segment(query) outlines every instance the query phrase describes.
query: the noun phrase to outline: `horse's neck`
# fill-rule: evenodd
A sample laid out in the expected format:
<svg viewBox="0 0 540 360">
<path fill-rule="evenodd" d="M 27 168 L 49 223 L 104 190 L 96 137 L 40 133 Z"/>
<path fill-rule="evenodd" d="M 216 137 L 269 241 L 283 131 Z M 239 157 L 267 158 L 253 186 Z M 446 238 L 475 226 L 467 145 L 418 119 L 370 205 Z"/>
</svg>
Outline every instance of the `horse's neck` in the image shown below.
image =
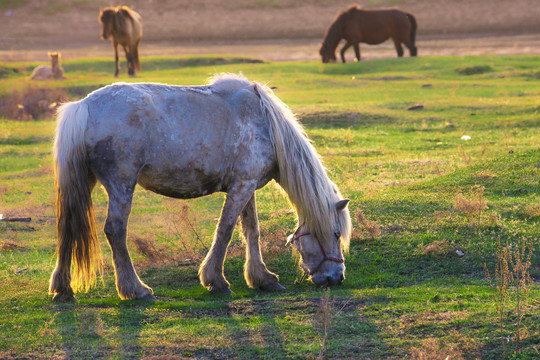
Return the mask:
<svg viewBox="0 0 540 360">
<path fill-rule="evenodd" d="M 331 26 L 328 31 L 324 40 L 325 45 L 329 51 L 334 52 L 343 36 L 343 18 L 339 17 Z"/>
</svg>

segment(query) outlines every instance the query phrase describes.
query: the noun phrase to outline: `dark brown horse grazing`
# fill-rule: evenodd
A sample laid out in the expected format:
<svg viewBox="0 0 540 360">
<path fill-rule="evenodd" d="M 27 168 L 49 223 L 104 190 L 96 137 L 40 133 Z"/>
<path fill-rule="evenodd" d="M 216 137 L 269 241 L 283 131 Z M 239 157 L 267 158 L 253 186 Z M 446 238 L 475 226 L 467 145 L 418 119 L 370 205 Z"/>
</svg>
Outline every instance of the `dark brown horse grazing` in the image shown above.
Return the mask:
<svg viewBox="0 0 540 360">
<path fill-rule="evenodd" d="M 336 61 L 335 51 L 341 39 L 345 39 L 346 43 L 341 50 L 341 60 L 345 62 L 344 52 L 351 46 L 354 48 L 357 62 L 360 60 L 360 54 L 359 43 L 361 42 L 373 45 L 382 43 L 390 38 L 393 40 L 397 53 L 399 57 L 403 56 L 402 43 L 409 49 L 411 56 L 417 56 L 417 49 L 415 45 L 415 40 L 417 25 L 415 17 L 411 14 L 397 9 L 383 9 L 363 10 L 356 5 L 338 14 L 330 26 L 325 35 L 319 51 L 322 58 L 323 63 L 334 62 Z"/>
<path fill-rule="evenodd" d="M 122 46 L 125 52 L 128 68 L 128 74 L 135 77 L 135 71 L 140 71 L 140 66 L 138 50 L 139 44 L 142 37 L 142 19 L 140 15 L 126 6 L 119 6 L 117 7 L 108 7 L 100 10 L 99 21 L 102 25 L 102 39 L 107 40 L 110 36 L 115 52 L 115 64 L 116 68 L 114 76 L 117 77 L 119 72 L 118 43 Z"/>
</svg>

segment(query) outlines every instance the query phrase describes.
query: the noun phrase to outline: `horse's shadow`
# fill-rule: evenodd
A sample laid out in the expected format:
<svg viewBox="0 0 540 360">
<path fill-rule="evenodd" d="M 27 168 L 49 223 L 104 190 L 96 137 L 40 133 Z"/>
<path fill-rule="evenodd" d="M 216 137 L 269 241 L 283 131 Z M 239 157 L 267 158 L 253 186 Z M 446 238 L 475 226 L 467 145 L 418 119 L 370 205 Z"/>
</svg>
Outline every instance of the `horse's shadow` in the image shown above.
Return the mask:
<svg viewBox="0 0 540 360">
<path fill-rule="evenodd" d="M 138 358 L 144 351 L 139 339 L 146 320 L 145 310 L 154 306 L 151 302 L 132 301 L 124 302 L 117 300 L 117 304 L 109 306 L 101 302 L 88 306 L 70 305 L 58 305 L 52 310 L 59 313 L 55 318 L 55 324 L 62 341 L 61 348 L 66 359 L 74 359 L 105 358 L 114 357 L 115 352 L 118 358 Z"/>
</svg>

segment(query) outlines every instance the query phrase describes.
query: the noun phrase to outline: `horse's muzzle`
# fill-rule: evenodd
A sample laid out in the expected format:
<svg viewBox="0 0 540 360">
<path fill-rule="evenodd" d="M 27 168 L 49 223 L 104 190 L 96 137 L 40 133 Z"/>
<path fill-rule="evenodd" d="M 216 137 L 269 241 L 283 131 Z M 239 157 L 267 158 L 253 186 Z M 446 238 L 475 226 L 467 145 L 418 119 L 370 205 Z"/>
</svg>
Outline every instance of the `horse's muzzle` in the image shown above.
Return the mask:
<svg viewBox="0 0 540 360">
<path fill-rule="evenodd" d="M 108 39 L 108 35 L 106 34 L 102 34 L 101 37 L 102 40 L 107 40 Z"/>
</svg>

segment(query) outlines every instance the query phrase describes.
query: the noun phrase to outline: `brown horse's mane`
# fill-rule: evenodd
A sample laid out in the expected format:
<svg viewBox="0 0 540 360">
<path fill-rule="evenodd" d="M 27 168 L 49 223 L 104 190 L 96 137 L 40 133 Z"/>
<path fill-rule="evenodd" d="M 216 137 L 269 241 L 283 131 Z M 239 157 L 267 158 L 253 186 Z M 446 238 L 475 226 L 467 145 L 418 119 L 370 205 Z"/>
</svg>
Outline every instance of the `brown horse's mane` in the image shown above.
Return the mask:
<svg viewBox="0 0 540 360">
<path fill-rule="evenodd" d="M 135 17 L 129 7 L 123 5 L 119 6 L 113 7 L 115 6 L 107 7 L 101 9 L 99 19 L 100 23 L 112 21 L 113 24 L 116 31 L 123 33 L 125 25 L 125 17 L 127 17 L 133 21 L 135 21 Z"/>
<path fill-rule="evenodd" d="M 360 10 L 359 5 L 352 5 L 351 7 L 338 13 L 332 23 L 328 29 L 325 34 L 319 51 L 320 55 L 334 55 L 336 49 L 343 35 L 343 29 L 345 20 L 347 15 L 352 11 L 356 10 Z"/>
</svg>

